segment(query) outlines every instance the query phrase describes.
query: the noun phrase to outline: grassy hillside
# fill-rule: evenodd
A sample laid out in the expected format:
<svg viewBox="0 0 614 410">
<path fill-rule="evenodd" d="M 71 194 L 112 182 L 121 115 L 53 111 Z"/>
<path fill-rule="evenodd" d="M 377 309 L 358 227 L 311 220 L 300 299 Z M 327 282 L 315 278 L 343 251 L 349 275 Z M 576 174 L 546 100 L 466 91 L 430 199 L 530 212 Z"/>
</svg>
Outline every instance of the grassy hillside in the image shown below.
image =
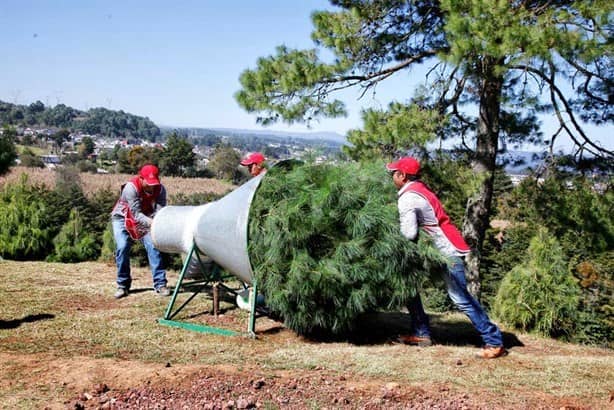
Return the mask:
<svg viewBox="0 0 614 410">
<path fill-rule="evenodd" d="M 98 263 L 66 264 L 0 261 L 0 407 L 8 409 L 71 408 L 104 408 L 106 403 L 122 408 L 206 408 L 212 406 L 235 408 L 246 403 L 265 408 L 406 408 L 561 409 L 604 409 L 611 405 L 614 374 L 614 351 L 571 345 L 523 334 L 504 333 L 510 355 L 493 361 L 484 361 L 475 357 L 479 337 L 465 318 L 457 314 L 432 315 L 436 346 L 421 348 L 390 343 L 395 334 L 407 331 L 408 317 L 405 313 L 391 312 L 364 318 L 356 331 L 338 340 L 309 340 L 298 337 L 273 320 L 261 317 L 256 324 L 257 338 L 229 337 L 197 333 L 159 325 L 155 320 L 163 315 L 169 299 L 156 296 L 151 290 L 151 277 L 147 269 L 134 268 L 134 293 L 125 299 L 113 300 L 115 266 Z M 203 292 L 176 319 L 244 331 L 247 324 L 247 313 L 226 302 L 222 303 L 222 314 L 216 318 L 211 315 L 211 299 Z M 177 272 L 169 272 L 170 285 L 176 284 Z M 179 295 L 179 303 L 189 297 L 186 287 Z"/>
</svg>

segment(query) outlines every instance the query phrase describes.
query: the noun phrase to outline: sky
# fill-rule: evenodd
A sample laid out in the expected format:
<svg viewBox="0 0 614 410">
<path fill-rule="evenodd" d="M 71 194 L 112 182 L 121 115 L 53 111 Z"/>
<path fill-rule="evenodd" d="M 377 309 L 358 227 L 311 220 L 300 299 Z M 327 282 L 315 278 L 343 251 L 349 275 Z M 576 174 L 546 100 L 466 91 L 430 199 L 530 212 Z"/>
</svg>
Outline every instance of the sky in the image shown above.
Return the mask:
<svg viewBox="0 0 614 410">
<path fill-rule="evenodd" d="M 79 109 L 102 107 L 148 117 L 158 125 L 181 127 L 261 129 L 288 131 L 336 132 L 343 135 L 349 130 L 361 127 L 360 108 L 385 108 L 392 99 L 404 101 L 410 95 L 415 85 L 424 78 L 424 71 L 418 70 L 401 73 L 381 83 L 374 94 L 370 93 L 359 100 L 359 90 L 347 90 L 341 97 L 346 104 L 349 114 L 347 118 L 319 120 L 310 126 L 278 124 L 264 128 L 256 122 L 256 114 L 247 114 L 236 102 L 233 95 L 240 89 L 239 76 L 244 70 L 256 68 L 256 59 L 274 54 L 276 46 L 283 44 L 292 48 L 312 48 L 310 15 L 314 10 L 333 9 L 327 0 L 180 0 L 175 1 L 97 0 L 0 0 L 0 15 L 0 100 L 18 104 L 29 104 L 37 100 L 51 106 L 61 103 Z M 593 129 L 603 143 L 614 149 L 612 126 Z M 554 131 L 554 125 L 545 124 L 546 131 Z"/>
</svg>

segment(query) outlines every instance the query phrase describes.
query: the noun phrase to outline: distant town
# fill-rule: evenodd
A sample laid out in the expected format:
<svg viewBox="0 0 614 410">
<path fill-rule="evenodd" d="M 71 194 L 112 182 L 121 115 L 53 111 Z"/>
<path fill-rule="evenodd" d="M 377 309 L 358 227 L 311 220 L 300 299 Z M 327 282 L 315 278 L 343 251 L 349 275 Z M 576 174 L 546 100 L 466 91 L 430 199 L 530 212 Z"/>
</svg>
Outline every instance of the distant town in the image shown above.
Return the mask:
<svg viewBox="0 0 614 410">
<path fill-rule="evenodd" d="M 262 151 L 271 162 L 292 158 L 316 163 L 337 161 L 344 158 L 342 147 L 348 144 L 344 136 L 328 132 L 299 133 L 259 130 L 201 128 L 177 128 L 169 126 L 158 126 L 149 119 L 120 111 L 114 111 L 103 108 L 94 108 L 85 112 L 60 104 L 53 107 L 47 107 L 39 101 L 28 105 L 17 105 L 0 101 L 0 133 L 10 130 L 15 136 L 16 142 L 21 145 L 18 161 L 27 166 L 44 166 L 50 168 L 63 164 L 77 164 L 82 171 L 102 173 L 117 172 L 130 172 L 126 164 L 132 156 L 147 155 L 148 151 L 163 151 L 167 149 L 168 136 L 174 135 L 187 141 L 193 154 L 193 168 L 190 175 L 202 174 L 208 167 L 216 152 L 223 146 L 234 151 L 237 158 L 249 152 Z M 517 185 L 531 171 L 539 167 L 544 157 L 536 152 L 510 151 L 498 156 L 513 184 Z"/>
</svg>

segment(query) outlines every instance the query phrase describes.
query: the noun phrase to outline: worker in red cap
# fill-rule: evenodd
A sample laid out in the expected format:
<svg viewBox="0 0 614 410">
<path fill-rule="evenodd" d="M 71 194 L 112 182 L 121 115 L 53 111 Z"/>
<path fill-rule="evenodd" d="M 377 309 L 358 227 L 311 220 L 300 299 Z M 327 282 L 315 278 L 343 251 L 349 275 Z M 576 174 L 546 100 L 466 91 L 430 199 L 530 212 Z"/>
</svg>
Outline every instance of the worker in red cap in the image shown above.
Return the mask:
<svg viewBox="0 0 614 410">
<path fill-rule="evenodd" d="M 249 154 L 241 160 L 240 165 L 247 167 L 250 174 L 255 177 L 262 173 L 266 172 L 266 168 L 264 164 L 265 158 L 263 154 L 259 152 L 256 152 Z"/>
<path fill-rule="evenodd" d="M 131 287 L 130 260 L 130 252 L 132 244 L 136 240 L 141 241 L 145 247 L 153 278 L 153 286 L 156 293 L 163 296 L 169 296 L 171 292 L 167 287 L 166 273 L 162 266 L 162 260 L 160 252 L 154 247 L 150 233 L 151 225 L 156 212 L 166 205 L 166 188 L 160 183 L 158 166 L 147 164 L 140 169 L 138 175 L 130 179 L 126 184 L 122 185 L 120 197 L 112 210 L 112 223 L 116 249 L 115 256 L 117 268 L 117 290 L 114 298 L 121 298 L 128 295 Z"/>
<path fill-rule="evenodd" d="M 419 227 L 433 239 L 433 243 L 449 260 L 447 272 L 443 275 L 450 298 L 461 311 L 466 314 L 482 337 L 484 347 L 478 356 L 487 359 L 496 358 L 506 354 L 500 329 L 492 322 L 481 305 L 467 290 L 463 257 L 468 254 L 470 249 L 460 232 L 450 220 L 437 196 L 420 180 L 420 164 L 414 157 L 405 157 L 386 165 L 387 170 L 392 173 L 393 182 L 398 189 L 398 206 L 400 217 L 401 233 L 410 240 L 416 240 Z M 398 341 L 406 344 L 428 346 L 432 344 L 428 317 L 423 308 L 420 296 L 416 295 L 409 303 L 408 308 L 411 318 L 411 334 L 399 336 Z"/>
</svg>

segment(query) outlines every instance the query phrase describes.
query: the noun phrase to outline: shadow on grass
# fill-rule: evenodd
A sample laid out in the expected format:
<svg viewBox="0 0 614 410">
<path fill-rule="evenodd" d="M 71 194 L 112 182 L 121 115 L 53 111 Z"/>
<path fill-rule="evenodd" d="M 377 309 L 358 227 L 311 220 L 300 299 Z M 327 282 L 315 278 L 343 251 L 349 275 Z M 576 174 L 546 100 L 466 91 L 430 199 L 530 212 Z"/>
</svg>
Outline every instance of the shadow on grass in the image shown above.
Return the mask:
<svg viewBox="0 0 614 410">
<path fill-rule="evenodd" d="M 44 313 L 42 314 L 28 315 L 20 319 L 8 320 L 9 321 L 0 320 L 0 329 L 14 329 L 18 327 L 24 323 L 29 323 L 44 320 L 54 319 L 55 315 L 51 314 Z"/>
<path fill-rule="evenodd" d="M 342 335 L 335 335 L 325 331 L 317 331 L 305 336 L 305 340 L 315 343 L 340 342 L 346 342 L 358 345 L 375 345 L 392 343 L 399 334 L 410 334 L 410 315 L 402 312 L 378 312 L 363 315 L 357 320 L 357 324 L 353 330 Z M 482 346 L 483 343 L 479 334 L 468 320 L 461 317 L 453 318 L 443 314 L 431 313 L 430 317 L 432 338 L 435 344 L 461 346 Z M 183 283 L 179 293 L 192 293 L 198 291 L 211 301 L 213 300 L 213 291 L 210 285 L 203 286 L 197 282 L 195 283 Z M 225 302 L 225 306 L 220 306 L 218 314 L 224 314 L 238 309 L 233 293 L 220 289 L 219 296 L 220 303 Z M 525 346 L 514 333 L 502 332 L 505 347 Z M 212 315 L 211 309 L 199 311 L 183 316 L 183 319 L 194 319 L 202 316 L 206 317 Z M 257 334 L 275 334 L 286 328 L 281 324 L 278 326 Z M 282 322 L 284 321 L 269 312 L 264 315 L 275 321 Z M 238 292 L 242 289 L 232 289 Z"/>
<path fill-rule="evenodd" d="M 349 333 L 339 336 L 332 335 L 322 332 L 309 335 L 307 339 L 314 342 L 347 342 L 357 345 L 372 345 L 392 343 L 399 334 L 410 334 L 410 314 L 399 312 L 381 312 L 362 315 L 354 329 Z M 482 346 L 483 343 L 479 334 L 470 322 L 462 318 L 456 319 L 451 319 L 442 314 L 429 314 L 431 327 L 431 336 L 435 344 L 461 346 Z M 507 348 L 524 345 L 513 333 L 503 332 L 504 344 Z"/>
<path fill-rule="evenodd" d="M 129 291 L 130 294 L 136 294 L 146 292 L 153 292 L 153 288 L 131 288 Z"/>
</svg>

